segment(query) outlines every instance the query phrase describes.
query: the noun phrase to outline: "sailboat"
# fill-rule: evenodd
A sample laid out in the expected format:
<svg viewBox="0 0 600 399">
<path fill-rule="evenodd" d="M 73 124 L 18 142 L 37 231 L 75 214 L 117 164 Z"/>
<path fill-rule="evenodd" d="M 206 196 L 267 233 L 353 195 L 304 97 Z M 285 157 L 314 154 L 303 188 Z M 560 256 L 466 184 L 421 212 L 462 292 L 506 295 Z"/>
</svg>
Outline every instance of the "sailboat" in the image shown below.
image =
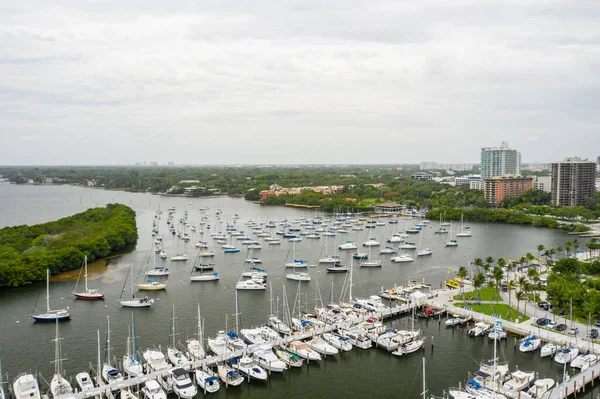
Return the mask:
<svg viewBox="0 0 600 399">
<path fill-rule="evenodd" d="M 1 362 L 1 358 L 0 360 L 0 399 L 4 399 L 6 398 L 3 386 L 3 380 Z"/>
<path fill-rule="evenodd" d="M 60 398 L 74 398 L 73 389 L 71 385 L 62 375 L 63 372 L 62 367 L 61 349 L 59 333 L 58 320 L 56 320 L 56 328 L 55 351 L 55 358 L 54 362 L 55 366 L 55 373 L 51 381 L 50 385 L 52 397 L 55 399 Z"/>
<path fill-rule="evenodd" d="M 50 299 L 49 276 L 50 276 L 49 269 L 47 269 L 47 282 L 46 286 L 47 290 L 46 301 L 46 313 L 39 313 L 30 316 L 36 321 L 61 321 L 70 319 L 71 315 L 68 309 L 52 310 L 50 308 Z"/>
<path fill-rule="evenodd" d="M 127 341 L 126 349 L 126 353 L 123 357 L 123 363 L 122 361 L 124 372 L 131 377 L 136 377 L 143 374 L 143 368 L 140 362 L 138 345 L 137 341 L 134 317 L 132 312 L 131 322 L 131 326 L 129 328 L 129 333 Z"/>
<path fill-rule="evenodd" d="M 104 299 L 104 293 L 100 293 L 97 289 L 88 289 L 88 279 L 87 258 L 87 254 L 84 258 L 84 272 L 85 288 L 85 292 L 74 292 L 75 297 L 81 299 L 88 299 L 92 300 L 97 299 Z M 77 283 L 75 289 L 77 289 Z"/>
<path fill-rule="evenodd" d="M 110 325 L 109 316 L 107 316 L 107 329 L 106 352 L 106 359 L 102 367 L 102 378 L 107 384 L 118 383 L 122 382 L 124 379 L 120 371 L 117 369 L 111 366 L 110 349 L 111 351 L 110 334 Z"/>
<path fill-rule="evenodd" d="M 171 257 L 170 259 L 172 262 L 175 261 L 187 261 L 188 259 L 187 254 L 184 252 L 180 252 L 179 247 L 179 240 L 177 241 L 176 250 L 176 255 Z"/>
<path fill-rule="evenodd" d="M 171 328 L 172 344 L 170 347 L 167 347 L 167 356 L 169 360 L 174 366 L 179 367 L 190 362 L 186 357 L 183 352 L 177 349 L 175 339 L 175 303 L 172 306 L 172 324 Z"/>
<path fill-rule="evenodd" d="M 367 258 L 364 262 L 360 262 L 360 267 L 381 267 L 382 265 L 382 261 L 380 260 L 372 260 L 370 259 L 371 253 L 371 247 L 375 245 L 374 244 L 370 244 L 374 242 L 374 240 L 371 236 L 371 230 L 369 230 L 369 239 L 363 245 L 367 246 Z M 369 243 L 370 245 L 367 245 Z M 376 244 L 379 245 L 379 243 Z"/>
<path fill-rule="evenodd" d="M 291 328 L 275 314 L 273 313 L 272 304 L 273 301 L 272 296 L 272 287 L 270 284 L 270 304 L 271 310 L 270 315 L 267 321 L 267 325 L 277 332 L 284 335 L 290 335 L 292 332 Z M 289 311 L 287 308 L 287 296 L 285 292 L 285 284 L 283 287 L 283 296 L 282 298 L 283 302 L 282 307 L 284 316 L 283 316 L 284 319 L 288 319 L 285 316 Z"/>
<path fill-rule="evenodd" d="M 306 268 L 308 264 L 307 260 L 303 260 L 295 259 L 296 251 L 296 246 L 295 242 L 293 242 L 292 247 L 292 255 L 293 261 L 291 262 L 284 262 L 284 266 L 287 268 Z M 289 258 L 289 250 L 286 259 L 286 261 L 288 256 Z"/>
<path fill-rule="evenodd" d="M 461 219 L 459 224 L 458 231 L 456 235 L 458 237 L 471 237 L 471 231 L 466 229 L 465 227 L 464 220 L 464 214 L 461 214 Z"/>
<path fill-rule="evenodd" d="M 153 304 L 154 300 L 147 297 L 136 298 L 135 296 L 132 272 L 132 267 L 130 267 L 130 273 L 128 273 L 123 286 L 121 293 L 120 302 L 121 306 L 126 307 L 132 307 L 136 308 L 145 307 L 149 307 Z M 132 300 L 122 300 L 123 293 L 125 290 L 125 286 L 129 277 L 131 278 L 131 282 Z"/>
<path fill-rule="evenodd" d="M 189 338 L 187 341 L 187 355 L 191 360 L 196 361 L 203 359 L 206 355 L 203 344 L 203 340 L 202 321 L 200 314 L 200 304 L 198 303 L 197 315 L 198 321 L 198 329 L 197 338 Z"/>
<path fill-rule="evenodd" d="M 458 245 L 458 241 L 452 237 L 452 226 L 450 226 L 449 230 L 448 228 L 447 238 L 445 242 L 445 247 L 457 247 Z"/>
<path fill-rule="evenodd" d="M 169 270 L 167 267 L 159 266 L 156 265 L 156 254 L 154 254 L 153 257 L 154 268 L 153 269 L 146 272 L 147 277 L 148 276 L 168 276 L 169 274 Z"/>
<path fill-rule="evenodd" d="M 417 256 L 425 256 L 432 255 L 433 251 L 432 250 L 428 248 L 423 248 L 425 249 L 419 250 L 417 252 Z M 421 246 L 422 236 L 421 234 L 420 236 L 418 248 L 419 247 Z"/>
<path fill-rule="evenodd" d="M 319 263 L 332 264 L 336 264 L 340 263 L 340 256 L 336 255 L 328 255 L 328 247 L 327 243 L 328 241 L 328 237 L 326 234 L 324 242 L 325 253 L 325 257 L 318 260 Z"/>
</svg>

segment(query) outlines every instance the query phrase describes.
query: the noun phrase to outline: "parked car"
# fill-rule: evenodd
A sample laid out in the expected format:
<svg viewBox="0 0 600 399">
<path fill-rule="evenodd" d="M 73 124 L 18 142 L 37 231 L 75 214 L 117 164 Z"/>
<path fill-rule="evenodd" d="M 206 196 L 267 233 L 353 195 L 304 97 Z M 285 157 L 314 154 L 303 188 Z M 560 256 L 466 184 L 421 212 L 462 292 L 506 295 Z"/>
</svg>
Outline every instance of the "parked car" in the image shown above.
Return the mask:
<svg viewBox="0 0 600 399">
<path fill-rule="evenodd" d="M 577 335 L 579 333 L 579 329 L 575 327 L 574 327 L 570 329 L 568 333 L 571 335 Z"/>
<path fill-rule="evenodd" d="M 537 304 L 539 308 L 545 308 L 545 309 L 550 306 L 550 303 L 546 301 L 540 301 L 542 302 L 538 302 L 538 304 Z"/>
<path fill-rule="evenodd" d="M 595 326 L 600 327 L 600 319 L 598 320 L 596 320 L 595 325 Z"/>
<path fill-rule="evenodd" d="M 560 316 L 564 316 L 566 313 L 566 311 L 564 310 L 560 310 L 558 314 Z"/>
<path fill-rule="evenodd" d="M 545 326 L 550 329 L 555 329 L 555 328 L 557 324 L 553 321 L 551 321 Z"/>
<path fill-rule="evenodd" d="M 590 338 L 595 339 L 597 339 L 599 335 L 598 333 L 598 329 L 592 328 L 590 331 Z"/>
<path fill-rule="evenodd" d="M 544 326 L 549 325 L 547 324 L 551 322 L 552 321 L 548 318 L 539 318 L 534 322 L 539 326 Z"/>
<path fill-rule="evenodd" d="M 554 329 L 557 331 L 562 332 L 566 331 L 567 329 L 567 325 L 565 324 L 557 324 Z"/>
</svg>

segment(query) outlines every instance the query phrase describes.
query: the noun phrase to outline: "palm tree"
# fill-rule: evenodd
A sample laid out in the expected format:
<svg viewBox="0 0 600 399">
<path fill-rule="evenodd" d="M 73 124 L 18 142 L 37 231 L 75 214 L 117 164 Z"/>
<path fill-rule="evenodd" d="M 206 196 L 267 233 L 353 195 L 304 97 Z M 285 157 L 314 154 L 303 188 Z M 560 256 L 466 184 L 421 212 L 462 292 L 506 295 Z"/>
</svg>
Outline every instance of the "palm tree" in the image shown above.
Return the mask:
<svg viewBox="0 0 600 399">
<path fill-rule="evenodd" d="M 513 262 L 508 262 L 510 263 L 507 263 L 505 268 L 507 275 L 507 281 L 510 281 L 510 275 L 512 271 L 513 273 L 514 267 L 515 267 Z"/>
<path fill-rule="evenodd" d="M 568 240 L 565 244 L 565 252 L 566 250 L 565 256 L 567 256 L 571 249 L 573 245 L 572 241 Z"/>
<path fill-rule="evenodd" d="M 504 258 L 498 258 L 497 263 L 498 266 L 503 270 L 505 269 L 506 265 L 506 260 L 505 262 Z"/>
<path fill-rule="evenodd" d="M 545 248 L 545 246 L 541 244 L 540 243 L 537 247 L 538 253 L 538 259 L 540 258 L 541 254 L 541 253 Z"/>
<path fill-rule="evenodd" d="M 521 256 L 519 259 L 521 273 L 523 271 L 523 267 L 526 262 L 527 262 L 527 258 L 525 256 Z"/>
<path fill-rule="evenodd" d="M 560 246 L 559 245 L 556 249 L 556 252 L 560 258 L 561 251 L 562 253 L 564 250 L 564 248 Z"/>
<path fill-rule="evenodd" d="M 473 262 L 473 264 L 477 269 L 479 273 L 479 267 L 480 269 L 483 265 L 483 260 L 480 258 L 475 258 Z"/>
<path fill-rule="evenodd" d="M 477 290 L 478 294 L 478 298 L 480 299 L 480 290 L 483 285 L 484 285 L 485 281 L 485 277 L 480 273 L 479 273 L 474 277 L 473 281 L 473 285 L 476 290 Z"/>
<path fill-rule="evenodd" d="M 526 299 L 526 294 L 522 291 L 517 291 L 516 296 L 518 302 L 517 307 L 517 312 L 519 312 L 519 309 L 521 300 Z"/>
<path fill-rule="evenodd" d="M 539 282 L 539 275 L 536 269 L 534 268 L 529 268 L 527 272 L 528 278 L 529 278 L 531 282 Z M 534 298 L 534 302 L 536 301 L 536 297 L 535 288 L 537 288 L 537 284 L 535 285 L 531 285 L 532 291 L 533 289 Z"/>
<path fill-rule="evenodd" d="M 491 265 L 494 263 L 494 258 L 490 256 L 487 256 L 485 260 L 486 264 Z"/>
<path fill-rule="evenodd" d="M 458 277 L 460 277 L 462 281 L 463 280 L 468 276 L 468 272 L 466 268 L 464 266 L 460 266 L 458 272 Z M 459 292 L 462 291 L 464 291 L 464 284 L 461 283 L 459 287 Z"/>
<path fill-rule="evenodd" d="M 504 272 L 503 269 L 498 266 L 494 267 L 494 268 L 492 272 L 492 277 L 495 283 L 496 291 L 495 295 L 496 297 L 496 301 L 497 303 L 500 296 L 500 294 L 498 291 L 499 286 L 500 288 L 501 282 L 504 276 Z"/>
<path fill-rule="evenodd" d="M 575 252 L 575 257 L 579 248 L 580 247 L 579 242 L 576 238 L 574 241 L 573 239 L 573 248 Z"/>
<path fill-rule="evenodd" d="M 530 284 L 527 282 L 526 281 L 523 287 L 522 285 L 522 289 L 521 293 L 523 293 L 525 301 L 524 310 L 524 312 L 522 313 L 526 314 L 526 311 L 528 299 L 527 293 L 528 294 L 531 288 Z"/>
<path fill-rule="evenodd" d="M 510 280 L 507 284 L 506 289 L 508 293 L 509 301 L 509 308 L 507 312 L 507 317 L 510 313 L 511 304 L 512 300 L 512 296 L 511 294 L 516 288 L 516 283 L 514 280 Z"/>
</svg>

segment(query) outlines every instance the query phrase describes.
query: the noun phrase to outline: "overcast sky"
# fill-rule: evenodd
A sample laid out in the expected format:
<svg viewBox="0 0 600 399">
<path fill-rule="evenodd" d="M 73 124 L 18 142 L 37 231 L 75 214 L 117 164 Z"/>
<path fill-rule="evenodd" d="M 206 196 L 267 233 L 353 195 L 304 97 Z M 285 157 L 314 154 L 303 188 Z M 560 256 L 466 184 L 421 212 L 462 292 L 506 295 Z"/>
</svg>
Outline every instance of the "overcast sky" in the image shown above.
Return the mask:
<svg viewBox="0 0 600 399">
<path fill-rule="evenodd" d="M 550 161 L 577 155 L 595 159 L 600 153 L 600 1 L 447 0 L 431 1 L 373 0 L 189 0 L 48 1 L 6 0 L 0 2 L 0 164 L 128 164 L 138 161 L 208 164 L 253 163 L 359 163 L 478 162 L 480 148 L 506 141 L 523 153 L 523 162 Z"/>
</svg>

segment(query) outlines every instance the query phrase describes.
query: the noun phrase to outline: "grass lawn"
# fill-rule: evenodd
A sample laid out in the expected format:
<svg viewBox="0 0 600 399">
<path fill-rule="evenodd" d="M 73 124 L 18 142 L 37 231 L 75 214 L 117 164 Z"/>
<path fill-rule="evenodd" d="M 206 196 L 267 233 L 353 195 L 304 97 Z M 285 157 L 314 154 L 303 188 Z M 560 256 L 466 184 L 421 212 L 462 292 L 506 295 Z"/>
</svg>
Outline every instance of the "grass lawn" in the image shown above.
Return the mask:
<svg viewBox="0 0 600 399">
<path fill-rule="evenodd" d="M 481 305 L 477 304 L 454 303 L 453 305 L 457 307 L 463 308 L 468 305 L 473 311 L 482 313 L 488 315 L 496 314 L 500 314 L 502 320 L 514 321 L 515 319 L 519 319 L 519 323 L 523 322 L 531 318 L 520 312 L 517 312 L 514 308 L 510 307 L 506 304 L 501 303 L 497 304 L 493 304 L 487 303 Z"/>
<path fill-rule="evenodd" d="M 486 287 L 478 291 L 482 301 L 495 301 L 499 294 L 495 290 L 494 288 Z M 455 295 L 453 300 L 470 300 L 472 297 L 472 300 L 479 300 L 478 293 L 475 289 L 475 291 L 470 291 L 463 294 Z M 500 301 L 501 303 L 501 298 Z"/>
</svg>

